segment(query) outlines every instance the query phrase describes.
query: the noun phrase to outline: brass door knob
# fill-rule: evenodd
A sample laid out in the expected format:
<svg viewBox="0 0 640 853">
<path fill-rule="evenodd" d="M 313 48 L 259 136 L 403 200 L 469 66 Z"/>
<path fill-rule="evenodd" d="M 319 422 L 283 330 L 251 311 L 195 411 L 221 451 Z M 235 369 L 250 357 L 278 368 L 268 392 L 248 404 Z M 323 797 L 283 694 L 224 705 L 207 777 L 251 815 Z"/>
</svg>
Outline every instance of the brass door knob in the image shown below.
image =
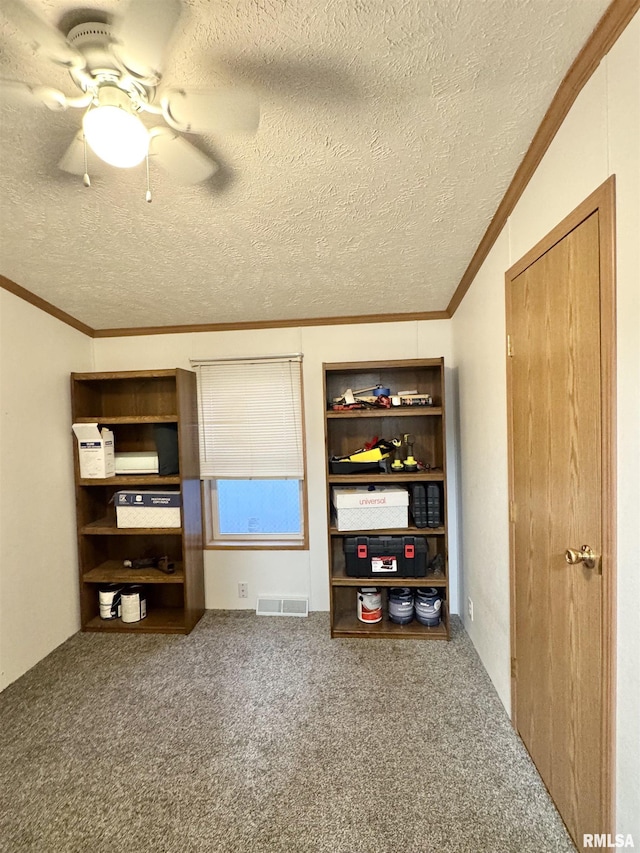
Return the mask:
<svg viewBox="0 0 640 853">
<path fill-rule="evenodd" d="M 568 564 L 575 565 L 581 563 L 583 563 L 586 568 L 596 568 L 598 557 L 588 545 L 583 545 L 579 551 L 572 549 L 567 549 L 565 553 L 565 559 Z"/>
</svg>

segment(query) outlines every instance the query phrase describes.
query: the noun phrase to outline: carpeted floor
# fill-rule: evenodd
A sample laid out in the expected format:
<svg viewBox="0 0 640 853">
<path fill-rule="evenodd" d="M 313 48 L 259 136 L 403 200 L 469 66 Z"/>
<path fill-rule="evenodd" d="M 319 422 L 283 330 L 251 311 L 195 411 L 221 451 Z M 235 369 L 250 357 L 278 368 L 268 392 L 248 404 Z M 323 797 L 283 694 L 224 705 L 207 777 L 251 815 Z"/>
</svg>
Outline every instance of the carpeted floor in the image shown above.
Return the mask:
<svg viewBox="0 0 640 853">
<path fill-rule="evenodd" d="M 49 853 L 337 853 L 537 853 L 575 851 L 545 789 L 515 733 L 464 630 L 456 624 L 451 642 L 331 640 L 325 612 L 301 618 L 258 617 L 250 612 L 208 612 L 189 637 L 77 634 L 0 695 L 2 746 L 0 761 L 0 851 Z"/>
</svg>

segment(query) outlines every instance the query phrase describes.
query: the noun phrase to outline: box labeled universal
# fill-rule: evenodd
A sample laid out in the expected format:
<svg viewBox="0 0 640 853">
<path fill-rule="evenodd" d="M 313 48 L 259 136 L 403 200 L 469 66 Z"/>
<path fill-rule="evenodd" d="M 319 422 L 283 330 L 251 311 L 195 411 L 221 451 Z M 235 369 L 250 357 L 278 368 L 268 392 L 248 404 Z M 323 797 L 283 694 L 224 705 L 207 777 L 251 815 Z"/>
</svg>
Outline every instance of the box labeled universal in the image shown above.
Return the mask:
<svg viewBox="0 0 640 853">
<path fill-rule="evenodd" d="M 181 524 L 181 494 L 177 491 L 146 491 L 122 490 L 115 493 L 114 498 L 117 528 L 179 528 Z"/>
<path fill-rule="evenodd" d="M 99 431 L 97 423 L 77 423 L 72 425 L 73 432 L 77 437 L 80 474 L 81 479 L 101 479 L 115 476 L 114 437 L 113 432 L 105 428 Z"/>
<path fill-rule="evenodd" d="M 376 486 L 372 488 L 364 486 L 362 487 L 333 487 L 332 492 L 332 503 L 335 511 L 336 527 L 339 531 L 387 529 L 396 528 L 400 529 L 408 528 L 408 514 L 409 494 L 405 488 L 393 486 Z"/>
</svg>

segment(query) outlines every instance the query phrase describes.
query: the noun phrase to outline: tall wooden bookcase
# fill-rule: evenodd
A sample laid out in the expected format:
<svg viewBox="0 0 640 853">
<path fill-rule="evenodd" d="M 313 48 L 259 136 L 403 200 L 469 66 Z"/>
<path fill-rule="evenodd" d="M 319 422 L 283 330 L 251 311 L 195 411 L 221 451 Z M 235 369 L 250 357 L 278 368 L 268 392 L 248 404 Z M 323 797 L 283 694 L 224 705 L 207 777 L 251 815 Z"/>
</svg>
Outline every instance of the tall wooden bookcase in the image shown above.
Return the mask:
<svg viewBox="0 0 640 853">
<path fill-rule="evenodd" d="M 115 631 L 189 633 L 204 613 L 202 527 L 195 373 L 186 369 L 71 374 L 72 423 L 96 423 L 113 430 L 116 453 L 155 450 L 154 424 L 177 424 L 180 473 L 169 476 L 154 474 L 118 475 L 103 479 L 81 479 L 77 443 L 73 437 L 78 540 L 81 625 L 84 631 Z M 181 490 L 181 528 L 118 528 L 112 497 L 117 490 L 144 489 Z M 106 583 L 144 584 L 147 600 L 147 617 L 139 622 L 124 623 L 120 620 L 102 620 L 99 614 L 99 586 Z M 167 555 L 175 566 L 174 574 L 164 574 L 158 569 L 133 569 L 124 567 L 123 561 Z"/>
<path fill-rule="evenodd" d="M 324 364 L 325 430 L 327 469 L 327 507 L 329 522 L 329 566 L 331 637 L 368 637 L 449 639 L 447 532 L 446 502 L 447 498 L 445 429 L 444 359 L 439 359 Z M 441 496 L 441 522 L 437 528 L 417 528 L 410 517 L 410 528 L 342 532 L 336 528 L 331 508 L 331 489 L 339 484 L 350 486 L 400 484 L 409 487 L 414 483 L 439 483 Z M 344 549 L 344 538 L 364 535 L 408 535 L 426 538 L 430 562 L 437 555 L 441 556 L 442 574 L 429 572 L 426 577 L 414 578 L 394 577 L 356 578 L 347 576 Z M 430 468 L 413 473 L 388 473 L 382 470 L 371 473 L 332 473 L 330 459 L 351 454 L 375 437 L 388 439 L 409 433 L 415 437 L 414 456 Z M 438 588 L 443 598 L 441 623 L 435 627 L 425 626 L 415 620 L 405 625 L 396 624 L 388 619 L 386 590 L 397 586 Z M 432 397 L 433 406 L 404 406 L 359 410 L 333 411 L 330 404 L 348 389 L 364 389 L 377 385 L 390 388 L 393 394 L 410 389 Z M 357 588 L 367 586 L 382 587 L 383 619 L 377 623 L 363 623 L 357 619 Z"/>
</svg>

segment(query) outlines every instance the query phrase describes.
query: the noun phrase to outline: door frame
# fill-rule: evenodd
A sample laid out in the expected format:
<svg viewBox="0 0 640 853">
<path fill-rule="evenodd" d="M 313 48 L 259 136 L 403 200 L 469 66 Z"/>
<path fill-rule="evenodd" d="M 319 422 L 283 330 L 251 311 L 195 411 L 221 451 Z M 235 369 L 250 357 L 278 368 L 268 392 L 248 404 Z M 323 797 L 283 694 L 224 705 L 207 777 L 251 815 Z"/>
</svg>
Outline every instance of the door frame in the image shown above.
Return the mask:
<svg viewBox="0 0 640 853">
<path fill-rule="evenodd" d="M 505 273 L 506 311 L 506 333 L 511 334 L 512 320 L 511 283 L 525 270 L 595 212 L 598 212 L 600 251 L 600 315 L 601 349 L 600 365 L 602 430 L 601 482 L 602 494 L 602 634 L 601 638 L 603 655 L 601 688 L 603 715 L 602 789 L 605 793 L 604 813 L 606 825 L 596 831 L 614 833 L 615 803 L 615 697 L 616 610 L 616 321 L 615 202 L 615 175 L 612 175 Z M 514 520 L 510 509 L 509 540 L 510 589 L 511 693 L 512 723 L 517 732 L 517 658 L 516 637 Z M 508 476 L 509 484 L 509 507 L 513 507 L 514 495 L 513 424 L 512 413 L 513 393 L 512 362 L 507 351 Z"/>
</svg>

